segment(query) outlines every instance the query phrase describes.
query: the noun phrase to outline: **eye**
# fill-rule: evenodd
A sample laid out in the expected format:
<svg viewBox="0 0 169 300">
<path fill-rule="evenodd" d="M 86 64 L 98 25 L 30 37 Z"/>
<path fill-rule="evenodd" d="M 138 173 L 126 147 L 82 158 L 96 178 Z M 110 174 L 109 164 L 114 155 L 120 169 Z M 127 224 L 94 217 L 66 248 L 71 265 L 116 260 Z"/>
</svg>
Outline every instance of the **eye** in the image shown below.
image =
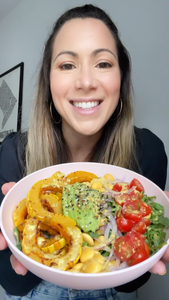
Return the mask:
<svg viewBox="0 0 169 300">
<path fill-rule="evenodd" d="M 112 66 L 112 64 L 108 62 L 102 62 L 98 63 L 96 67 L 99 68 L 111 68 Z"/>
<path fill-rule="evenodd" d="M 64 63 L 66 64 L 62 64 L 59 68 L 62 70 L 70 70 L 75 68 L 75 66 L 74 65 L 69 63 Z"/>
</svg>

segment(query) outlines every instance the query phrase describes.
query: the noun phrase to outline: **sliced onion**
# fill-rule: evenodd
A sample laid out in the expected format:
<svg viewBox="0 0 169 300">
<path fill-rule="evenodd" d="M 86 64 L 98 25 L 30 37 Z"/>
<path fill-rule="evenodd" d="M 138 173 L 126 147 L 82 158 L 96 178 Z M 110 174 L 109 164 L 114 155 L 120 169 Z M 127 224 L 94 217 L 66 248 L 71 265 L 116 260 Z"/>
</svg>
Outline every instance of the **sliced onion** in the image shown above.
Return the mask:
<svg viewBox="0 0 169 300">
<path fill-rule="evenodd" d="M 100 240 L 96 238 L 93 239 L 97 240 L 100 244 L 96 246 L 91 247 L 95 250 L 104 250 L 108 252 L 111 252 L 111 250 L 108 246 L 112 243 L 113 239 L 112 237 L 108 239 L 104 242 L 104 243 Z"/>
<path fill-rule="evenodd" d="M 128 195 L 132 194 L 135 189 L 135 186 L 131 187 L 126 193 L 127 194 L 130 194 Z"/>
<path fill-rule="evenodd" d="M 106 230 L 105 228 L 104 234 L 105 240 L 107 240 L 109 236 L 110 232 L 110 231 L 112 228 L 110 221 L 107 225 Z"/>
<path fill-rule="evenodd" d="M 113 265 L 109 266 L 109 270 L 112 271 L 120 270 L 125 268 L 128 267 L 127 263 L 126 262 L 122 262 L 119 266 L 115 267 L 117 266 L 111 266 Z"/>
<path fill-rule="evenodd" d="M 117 233 L 117 226 L 116 222 L 115 217 L 112 216 L 112 214 L 110 214 L 110 220 L 112 231 L 112 232 L 115 236 Z"/>
</svg>

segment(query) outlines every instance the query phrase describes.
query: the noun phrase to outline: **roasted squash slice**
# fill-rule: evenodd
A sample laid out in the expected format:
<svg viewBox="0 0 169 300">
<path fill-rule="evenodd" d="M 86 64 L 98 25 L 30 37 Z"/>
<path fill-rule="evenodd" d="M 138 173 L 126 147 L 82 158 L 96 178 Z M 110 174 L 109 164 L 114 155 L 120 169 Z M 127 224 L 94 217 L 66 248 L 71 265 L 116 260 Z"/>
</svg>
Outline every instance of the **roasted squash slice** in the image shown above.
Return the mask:
<svg viewBox="0 0 169 300">
<path fill-rule="evenodd" d="M 57 195 L 50 193 L 43 193 L 42 195 L 41 193 L 40 200 L 43 206 L 46 206 L 48 210 L 54 213 L 58 214 L 62 214 L 62 199 L 60 199 Z"/>
<path fill-rule="evenodd" d="M 95 178 L 99 178 L 94 174 L 89 172 L 83 171 L 75 171 L 77 172 L 73 172 L 69 174 L 65 177 L 65 181 L 66 180 L 70 183 L 68 184 L 73 184 L 77 182 L 89 182 L 93 179 Z"/>
<path fill-rule="evenodd" d="M 15 227 L 16 227 L 20 224 L 23 223 L 27 216 L 26 198 L 22 200 L 21 200 L 17 206 L 16 207 L 13 214 L 13 218 Z"/>
<path fill-rule="evenodd" d="M 32 188 L 29 191 L 27 196 L 27 200 L 26 202 L 28 214 L 32 217 L 36 216 L 37 219 L 43 222 L 48 225 L 50 224 L 50 221 L 52 217 L 53 213 L 49 211 L 44 208 L 41 201 L 40 200 L 41 197 L 44 193 L 44 191 L 48 191 L 54 193 L 62 192 L 62 190 L 66 183 L 65 183 L 54 178 L 50 178 L 42 180 L 41 180 L 34 184 Z M 58 201 L 59 201 L 59 197 L 55 196 L 57 200 Z"/>
<path fill-rule="evenodd" d="M 47 239 L 43 237 L 38 237 L 38 246 L 46 253 L 52 253 L 66 246 L 66 240 L 63 238 L 58 234 L 58 235 L 51 239 Z"/>
<path fill-rule="evenodd" d="M 66 270 L 73 267 L 79 259 L 81 254 L 82 242 L 82 236 L 81 232 L 78 227 L 75 226 L 75 222 L 69 218 L 65 217 L 61 215 L 54 215 L 50 224 L 60 231 L 61 235 L 66 241 L 68 245 L 67 251 L 65 254 L 65 247 L 62 251 L 58 250 L 57 254 L 51 253 L 48 254 L 38 247 L 37 240 L 40 233 L 39 226 L 41 222 L 35 218 L 32 218 L 28 220 L 23 231 L 22 250 L 26 255 L 35 260 L 41 263 L 54 268 L 62 270 Z"/>
</svg>

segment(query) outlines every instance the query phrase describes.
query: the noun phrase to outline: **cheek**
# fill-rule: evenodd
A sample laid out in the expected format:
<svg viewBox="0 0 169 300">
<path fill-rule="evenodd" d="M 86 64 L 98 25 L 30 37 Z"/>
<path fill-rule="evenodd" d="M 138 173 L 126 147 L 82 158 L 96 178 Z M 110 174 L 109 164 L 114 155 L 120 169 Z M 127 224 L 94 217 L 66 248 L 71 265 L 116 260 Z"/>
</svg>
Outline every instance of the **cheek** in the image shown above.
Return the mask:
<svg viewBox="0 0 169 300">
<path fill-rule="evenodd" d="M 109 95 L 110 96 L 116 95 L 118 93 L 119 95 L 120 91 L 121 83 L 121 79 L 119 73 L 115 74 L 111 75 L 113 76 L 109 76 L 105 77 L 103 83 L 107 91 L 107 92 Z"/>
<path fill-rule="evenodd" d="M 65 82 L 59 77 L 57 76 L 53 77 L 55 76 L 51 77 L 50 82 L 50 88 L 53 100 L 57 99 L 58 100 L 63 97 L 63 96 L 65 93 L 66 87 Z"/>
</svg>

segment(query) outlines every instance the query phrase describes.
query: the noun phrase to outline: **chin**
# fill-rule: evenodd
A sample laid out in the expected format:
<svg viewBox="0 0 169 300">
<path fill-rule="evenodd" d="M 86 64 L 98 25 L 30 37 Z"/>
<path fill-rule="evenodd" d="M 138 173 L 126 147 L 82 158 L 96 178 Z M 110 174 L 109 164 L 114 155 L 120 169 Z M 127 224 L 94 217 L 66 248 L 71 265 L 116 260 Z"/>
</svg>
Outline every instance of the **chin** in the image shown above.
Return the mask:
<svg viewBox="0 0 169 300">
<path fill-rule="evenodd" d="M 91 131 L 91 128 L 86 128 L 83 130 L 78 130 L 78 131 L 81 135 L 88 136 L 92 136 L 96 134 L 98 134 L 101 129 L 100 128 L 95 130 L 92 129 Z"/>
</svg>

